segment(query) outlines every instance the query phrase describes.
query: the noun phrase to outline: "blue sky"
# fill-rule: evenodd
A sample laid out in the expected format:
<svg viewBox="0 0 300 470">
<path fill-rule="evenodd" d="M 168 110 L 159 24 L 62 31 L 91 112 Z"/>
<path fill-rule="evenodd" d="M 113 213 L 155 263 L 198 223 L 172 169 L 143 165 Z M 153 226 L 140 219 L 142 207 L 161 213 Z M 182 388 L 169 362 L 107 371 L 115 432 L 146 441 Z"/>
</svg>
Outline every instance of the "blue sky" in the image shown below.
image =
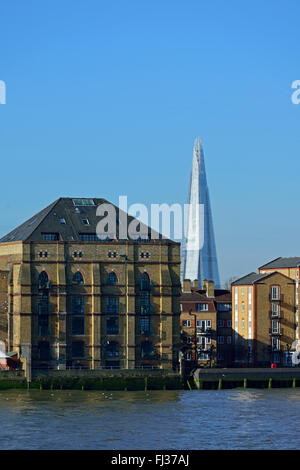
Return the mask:
<svg viewBox="0 0 300 470">
<path fill-rule="evenodd" d="M 5 233 L 60 196 L 99 196 L 117 203 L 119 195 L 127 195 L 129 203 L 186 203 L 194 140 L 198 135 L 203 139 L 221 277 L 241 276 L 276 256 L 300 256 L 299 235 L 300 227 L 298 185 L 300 170 L 299 148 L 300 140 L 300 106 L 291 103 L 292 82 L 300 78 L 299 18 L 300 4 L 296 1 L 171 1 L 165 0 L 123 1 L 17 0 L 2 2 L 0 22 L 0 77 L 7 85 L 7 105 L 0 105 L 1 199 L 0 235 Z"/>
</svg>

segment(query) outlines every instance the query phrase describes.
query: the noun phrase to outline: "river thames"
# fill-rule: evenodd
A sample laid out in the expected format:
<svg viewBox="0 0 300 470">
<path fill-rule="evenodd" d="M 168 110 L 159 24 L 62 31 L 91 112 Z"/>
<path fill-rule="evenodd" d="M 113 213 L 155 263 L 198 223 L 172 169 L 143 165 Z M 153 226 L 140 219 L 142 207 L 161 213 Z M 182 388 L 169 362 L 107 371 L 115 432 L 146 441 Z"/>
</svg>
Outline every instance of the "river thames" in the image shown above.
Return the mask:
<svg viewBox="0 0 300 470">
<path fill-rule="evenodd" d="M 183 450 L 204 449 L 300 449 L 300 434 L 297 429 L 300 418 L 300 389 L 275 389 L 271 390 L 249 389 L 230 390 L 122 392 L 80 391 L 22 391 L 16 390 L 0 391 L 0 449 L 53 449 L 108 449 L 112 450 L 137 449 L 179 449 Z"/>
</svg>

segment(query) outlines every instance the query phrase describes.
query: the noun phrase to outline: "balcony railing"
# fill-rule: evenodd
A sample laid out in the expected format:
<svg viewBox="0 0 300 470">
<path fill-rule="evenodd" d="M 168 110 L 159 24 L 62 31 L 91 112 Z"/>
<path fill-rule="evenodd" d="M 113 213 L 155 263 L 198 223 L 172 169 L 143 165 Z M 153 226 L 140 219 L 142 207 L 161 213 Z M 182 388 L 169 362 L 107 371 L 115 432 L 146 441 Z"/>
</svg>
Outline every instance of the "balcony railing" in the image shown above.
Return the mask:
<svg viewBox="0 0 300 470">
<path fill-rule="evenodd" d="M 280 310 L 275 311 L 273 310 L 270 311 L 270 316 L 273 318 L 280 318 L 281 316 Z"/>
<path fill-rule="evenodd" d="M 197 327 L 196 330 L 197 335 L 211 335 L 212 332 L 211 327 Z"/>
<path fill-rule="evenodd" d="M 269 334 L 273 336 L 282 336 L 284 333 L 284 329 L 279 327 L 277 328 L 269 328 Z"/>
</svg>

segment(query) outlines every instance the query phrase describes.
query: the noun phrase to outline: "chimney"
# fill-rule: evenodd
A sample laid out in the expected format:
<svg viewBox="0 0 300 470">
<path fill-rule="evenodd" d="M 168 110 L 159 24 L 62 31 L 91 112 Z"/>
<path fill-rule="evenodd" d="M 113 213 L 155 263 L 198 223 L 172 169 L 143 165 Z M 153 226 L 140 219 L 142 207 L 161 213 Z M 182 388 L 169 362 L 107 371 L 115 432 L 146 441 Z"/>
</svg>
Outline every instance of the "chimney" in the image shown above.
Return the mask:
<svg viewBox="0 0 300 470">
<path fill-rule="evenodd" d="M 185 292 L 190 293 L 191 291 L 191 283 L 190 279 L 184 279 L 183 282 L 183 292 Z"/>
<path fill-rule="evenodd" d="M 193 282 L 193 288 L 197 290 L 199 289 L 198 280 L 199 279 L 195 279 Z"/>
<path fill-rule="evenodd" d="M 209 297 L 214 297 L 214 281 L 205 279 L 203 282 L 203 287 L 202 287 L 206 292 L 206 296 Z"/>
</svg>

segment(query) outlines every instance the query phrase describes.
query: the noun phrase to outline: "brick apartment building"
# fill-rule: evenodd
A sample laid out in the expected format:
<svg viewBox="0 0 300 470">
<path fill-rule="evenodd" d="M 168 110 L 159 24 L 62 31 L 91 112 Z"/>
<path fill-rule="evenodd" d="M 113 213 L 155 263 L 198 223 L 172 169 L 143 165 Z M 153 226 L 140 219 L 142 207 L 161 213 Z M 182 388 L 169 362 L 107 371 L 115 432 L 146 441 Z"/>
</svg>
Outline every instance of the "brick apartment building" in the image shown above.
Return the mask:
<svg viewBox="0 0 300 470">
<path fill-rule="evenodd" d="M 217 364 L 221 367 L 229 366 L 233 362 L 232 333 L 232 300 L 230 291 L 221 289 L 215 289 L 213 281 L 204 280 L 202 288 L 199 288 L 197 279 L 194 281 L 192 286 L 190 280 L 184 280 L 181 298 L 181 314 L 180 318 L 182 349 L 187 366 L 194 367 L 210 366 Z"/>
</svg>

